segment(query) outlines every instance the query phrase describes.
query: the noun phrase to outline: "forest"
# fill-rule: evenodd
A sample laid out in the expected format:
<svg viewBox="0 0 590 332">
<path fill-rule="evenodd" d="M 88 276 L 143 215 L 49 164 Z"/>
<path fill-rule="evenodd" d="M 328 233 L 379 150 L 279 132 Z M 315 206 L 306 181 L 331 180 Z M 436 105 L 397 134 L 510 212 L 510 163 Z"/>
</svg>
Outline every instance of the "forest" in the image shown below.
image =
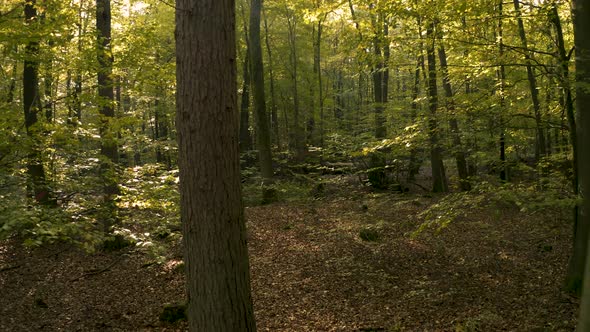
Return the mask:
<svg viewBox="0 0 590 332">
<path fill-rule="evenodd" d="M 0 331 L 571 331 L 590 332 L 590 197 L 590 78 L 590 0 L 3 0 L 0 4 L 0 224 Z"/>
</svg>

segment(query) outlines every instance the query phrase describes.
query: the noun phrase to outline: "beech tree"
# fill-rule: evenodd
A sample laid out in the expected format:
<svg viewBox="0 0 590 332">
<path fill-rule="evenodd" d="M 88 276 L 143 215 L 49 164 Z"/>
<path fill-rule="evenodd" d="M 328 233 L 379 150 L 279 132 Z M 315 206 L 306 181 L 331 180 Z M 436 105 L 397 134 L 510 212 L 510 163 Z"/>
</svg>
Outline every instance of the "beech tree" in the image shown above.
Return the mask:
<svg viewBox="0 0 590 332">
<path fill-rule="evenodd" d="M 237 97 L 236 72 L 235 2 L 231 0 L 176 0 L 177 121 L 180 179 L 181 212 L 187 281 L 189 327 L 191 331 L 256 331 L 252 305 L 244 214 L 241 198 L 238 136 L 239 132 Z"/>
<path fill-rule="evenodd" d="M 97 51 L 97 58 L 99 66 L 97 74 L 98 82 L 98 94 L 100 105 L 100 111 L 101 121 L 100 125 L 101 147 L 101 154 L 104 158 L 101 163 L 101 175 L 104 187 L 104 203 L 105 215 L 102 216 L 105 230 L 107 233 L 116 219 L 116 206 L 114 200 L 119 191 L 118 187 L 117 172 L 115 167 L 118 161 L 117 135 L 113 129 L 114 113 L 114 109 L 113 72 L 112 68 L 113 60 L 111 44 L 111 11 L 110 0 L 96 0 L 96 7 Z"/>
<path fill-rule="evenodd" d="M 578 131 L 578 145 L 579 193 L 582 199 L 578 211 L 579 215 L 576 224 L 574 244 L 574 252 L 570 264 L 570 280 L 583 282 L 582 297 L 578 327 L 579 332 L 590 332 L 590 200 L 590 170 L 587 166 L 590 162 L 590 115 L 590 23 L 590 0 L 575 0 L 573 13 L 576 54 L 575 60 L 576 68 L 576 100 Z M 585 261 L 585 273 L 581 273 L 584 268 Z"/>
<path fill-rule="evenodd" d="M 27 171 L 29 177 L 29 181 L 28 185 L 30 194 L 34 197 L 36 201 L 46 204 L 50 201 L 49 193 L 46 181 L 46 177 L 41 153 L 40 138 L 41 133 L 38 115 L 41 110 L 41 102 L 39 94 L 39 41 L 35 38 L 31 38 L 25 48 L 25 57 L 23 72 L 23 106 L 26 132 L 32 143 L 28 156 Z M 34 30 L 40 24 L 35 0 L 25 3 L 24 10 L 25 18 L 28 28 Z"/>
<path fill-rule="evenodd" d="M 250 66 L 252 77 L 252 85 L 254 104 L 254 109 L 256 124 L 256 136 L 257 148 L 259 152 L 259 159 L 261 174 L 265 180 L 270 181 L 273 175 L 270 135 L 270 131 L 267 117 L 264 82 L 264 74 L 260 33 L 262 4 L 262 0 L 252 0 L 250 11 L 250 28 L 248 50 L 248 54 L 250 58 Z"/>
</svg>

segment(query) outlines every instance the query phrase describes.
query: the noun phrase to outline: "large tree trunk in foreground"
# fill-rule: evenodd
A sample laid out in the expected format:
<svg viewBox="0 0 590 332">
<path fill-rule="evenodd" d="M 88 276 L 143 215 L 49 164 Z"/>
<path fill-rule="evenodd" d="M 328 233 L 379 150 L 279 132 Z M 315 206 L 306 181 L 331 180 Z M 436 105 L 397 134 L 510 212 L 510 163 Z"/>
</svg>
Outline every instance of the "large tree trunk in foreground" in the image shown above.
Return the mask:
<svg viewBox="0 0 590 332">
<path fill-rule="evenodd" d="M 583 332 L 590 332 L 590 253 L 589 237 L 590 231 L 590 169 L 588 165 L 590 161 L 590 114 L 590 92 L 588 88 L 590 84 L 590 20 L 590 0 L 575 0 L 574 5 L 574 27 L 576 54 L 576 100 L 578 132 L 578 141 L 579 195 L 582 199 L 578 211 L 578 217 L 574 234 L 574 250 L 568 273 L 568 280 L 575 283 L 578 279 L 583 283 L 582 290 L 582 298 L 578 331 Z"/>
<path fill-rule="evenodd" d="M 239 129 L 237 106 L 234 0 L 176 0 L 177 80 L 177 124 L 179 153 L 181 212 L 187 281 L 189 328 L 193 332 L 242 331 L 256 331 L 250 290 L 249 267 L 244 216 L 241 198 L 238 137 Z"/>
</svg>

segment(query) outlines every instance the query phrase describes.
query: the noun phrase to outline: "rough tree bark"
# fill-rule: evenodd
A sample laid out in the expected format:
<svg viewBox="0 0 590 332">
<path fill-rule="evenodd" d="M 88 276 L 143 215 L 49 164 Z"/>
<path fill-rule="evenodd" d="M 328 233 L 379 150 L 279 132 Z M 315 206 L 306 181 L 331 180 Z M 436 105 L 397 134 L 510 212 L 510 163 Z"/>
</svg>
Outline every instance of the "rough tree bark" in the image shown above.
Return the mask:
<svg viewBox="0 0 590 332">
<path fill-rule="evenodd" d="M 373 40 L 373 48 L 376 64 L 373 71 L 373 81 L 374 103 L 375 138 L 382 139 L 387 136 L 386 118 L 383 114 L 388 100 L 389 74 L 389 69 L 388 64 L 390 53 L 390 48 L 388 42 L 388 33 L 389 29 L 385 14 L 380 11 L 376 16 L 372 14 L 372 22 L 375 33 Z"/>
<path fill-rule="evenodd" d="M 250 129 L 250 91 L 251 85 L 250 66 L 250 49 L 249 36 L 246 16 L 244 8 L 244 3 L 242 2 L 240 7 L 243 20 L 244 38 L 246 45 L 246 51 L 244 56 L 243 69 L 242 68 L 243 78 L 242 91 L 240 105 L 240 123 L 239 146 L 241 152 L 252 150 L 253 144 Z"/>
<path fill-rule="evenodd" d="M 291 11 L 287 12 L 288 34 L 290 49 L 291 74 L 292 80 L 293 109 L 294 111 L 293 128 L 290 143 L 291 147 L 295 150 L 296 159 L 302 159 L 305 147 L 304 142 L 302 126 L 300 124 L 300 107 L 298 89 L 298 65 L 297 52 L 296 37 L 297 39 L 296 31 L 297 19 Z"/>
<path fill-rule="evenodd" d="M 277 105 L 275 88 L 274 81 L 273 62 L 272 51 L 270 46 L 269 33 L 268 25 L 266 15 L 264 17 L 265 41 L 268 58 L 269 83 L 269 87 L 271 107 L 271 125 L 273 140 L 276 144 L 279 150 L 281 150 L 281 143 L 279 131 L 278 109 Z"/>
<path fill-rule="evenodd" d="M 499 12 L 497 38 L 499 42 L 499 51 L 500 65 L 497 72 L 497 77 L 499 81 L 500 114 L 499 119 L 499 125 L 500 129 L 499 142 L 500 172 L 500 179 L 503 183 L 508 180 L 508 175 L 506 163 L 506 144 L 503 112 L 505 107 L 505 97 L 506 75 L 504 62 L 504 53 L 503 32 L 503 0 L 499 0 L 498 9 Z"/>
<path fill-rule="evenodd" d="M 31 39 L 27 44 L 25 48 L 25 56 L 23 72 L 23 103 L 26 132 L 32 144 L 28 155 L 27 166 L 27 172 L 29 179 L 28 188 L 29 192 L 39 204 L 48 204 L 52 202 L 49 189 L 47 185 L 45 172 L 42 160 L 40 136 L 41 132 L 38 122 L 38 114 L 41 110 L 38 73 L 39 64 L 38 60 L 39 46 L 38 40 Z M 25 19 L 29 27 L 33 29 L 39 18 L 37 14 L 36 5 L 36 0 L 26 2 L 24 9 Z"/>
<path fill-rule="evenodd" d="M 445 48 L 442 42 L 442 36 L 438 36 L 441 38 L 438 49 L 439 58 L 442 74 L 443 88 L 445 93 L 447 109 L 449 112 L 449 125 L 451 130 L 453 146 L 459 178 L 461 190 L 466 191 L 471 190 L 471 185 L 468 178 L 467 164 L 463 145 L 461 139 L 461 134 L 459 129 L 458 122 L 455 112 L 455 107 L 453 99 L 454 95 L 448 71 L 447 58 Z"/>
<path fill-rule="evenodd" d="M 570 289 L 576 291 L 579 287 L 583 288 L 583 296 L 581 308 L 579 331 L 585 332 L 590 331 L 590 267 L 588 250 L 590 250 L 589 239 L 590 241 L 590 170 L 588 166 L 590 162 L 590 114 L 590 23 L 590 0 L 575 0 L 573 14 L 574 24 L 574 31 L 576 52 L 575 56 L 576 74 L 576 122 L 578 126 L 577 135 L 578 146 L 579 190 L 579 195 L 582 200 L 578 207 L 578 216 L 574 232 L 574 240 L 573 253 L 568 271 L 568 285 Z"/>
<path fill-rule="evenodd" d="M 537 87 L 537 83 L 532 64 L 532 58 L 528 46 L 524 25 L 520 8 L 520 0 L 513 0 L 514 7 L 516 14 L 519 35 L 523 49 L 527 74 L 533 107 L 533 112 L 536 124 L 536 138 L 537 136 L 535 152 L 537 161 L 546 155 L 546 143 L 543 128 L 540 103 L 539 98 L 539 93 Z"/>
<path fill-rule="evenodd" d="M 434 33 L 435 23 L 430 23 L 427 28 L 426 35 L 427 43 L 428 79 L 428 89 L 430 116 L 428 120 L 429 128 L 429 136 L 431 148 L 431 164 L 433 184 L 433 192 L 448 192 L 448 186 L 440 144 L 439 133 L 437 118 L 438 99 L 437 78 L 435 53 L 434 49 L 435 37 Z"/>
<path fill-rule="evenodd" d="M 244 216 L 241 198 L 238 136 L 239 126 L 237 107 L 235 13 L 235 0 L 176 0 L 177 95 L 177 119 L 176 123 L 178 135 L 181 203 L 181 217 L 183 225 L 183 239 L 187 277 L 188 306 L 187 310 L 190 330 L 195 332 L 240 331 L 256 331 L 250 288 L 249 267 Z"/>
<path fill-rule="evenodd" d="M 273 176 L 272 157 L 271 152 L 270 133 L 266 108 L 264 81 L 264 71 L 262 57 L 262 51 L 260 35 L 260 31 L 262 0 L 252 0 L 250 11 L 250 30 L 249 43 L 250 63 L 255 120 L 256 122 L 256 138 L 257 148 L 259 152 L 259 158 L 261 174 L 263 178 L 271 183 Z"/>
<path fill-rule="evenodd" d="M 104 192 L 103 203 L 104 215 L 100 217 L 102 219 L 105 232 L 109 232 L 111 227 L 117 221 L 117 211 L 114 199 L 119 192 L 116 165 L 118 162 L 118 157 L 117 136 L 112 123 L 115 117 L 114 104 L 113 75 L 112 71 L 113 59 L 111 49 L 111 15 L 110 0 L 96 0 L 96 7 L 97 52 L 97 58 L 99 66 L 97 73 L 100 119 L 101 153 L 102 157 L 100 169 Z"/>
</svg>

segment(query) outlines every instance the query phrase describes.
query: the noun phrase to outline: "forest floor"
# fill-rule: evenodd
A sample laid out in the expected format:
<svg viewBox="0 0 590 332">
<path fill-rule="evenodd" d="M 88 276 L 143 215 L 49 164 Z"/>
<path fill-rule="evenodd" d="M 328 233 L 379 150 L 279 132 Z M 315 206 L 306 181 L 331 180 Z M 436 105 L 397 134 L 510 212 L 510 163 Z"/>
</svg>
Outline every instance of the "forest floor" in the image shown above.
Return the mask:
<svg viewBox="0 0 590 332">
<path fill-rule="evenodd" d="M 571 240 L 571 224 L 558 214 L 520 212 L 517 208 L 489 206 L 471 211 L 439 232 L 427 230 L 416 236 L 410 236 L 423 221 L 417 215 L 441 198 L 423 193 L 373 193 L 358 187 L 348 187 L 344 184 L 327 188 L 324 198 L 303 202 L 285 202 L 246 208 L 254 306 L 259 331 L 574 331 L 579 301 L 561 291 Z M 24 248 L 16 239 L 0 241 L 0 331 L 185 331 L 187 322 L 165 323 L 158 320 L 164 304 L 182 302 L 184 298 L 184 276 L 182 271 L 180 247 L 175 246 L 162 263 L 154 264 L 153 256 L 140 248 L 127 248 L 116 252 L 88 254 L 72 245 L 58 244 L 35 249 Z"/>
</svg>

